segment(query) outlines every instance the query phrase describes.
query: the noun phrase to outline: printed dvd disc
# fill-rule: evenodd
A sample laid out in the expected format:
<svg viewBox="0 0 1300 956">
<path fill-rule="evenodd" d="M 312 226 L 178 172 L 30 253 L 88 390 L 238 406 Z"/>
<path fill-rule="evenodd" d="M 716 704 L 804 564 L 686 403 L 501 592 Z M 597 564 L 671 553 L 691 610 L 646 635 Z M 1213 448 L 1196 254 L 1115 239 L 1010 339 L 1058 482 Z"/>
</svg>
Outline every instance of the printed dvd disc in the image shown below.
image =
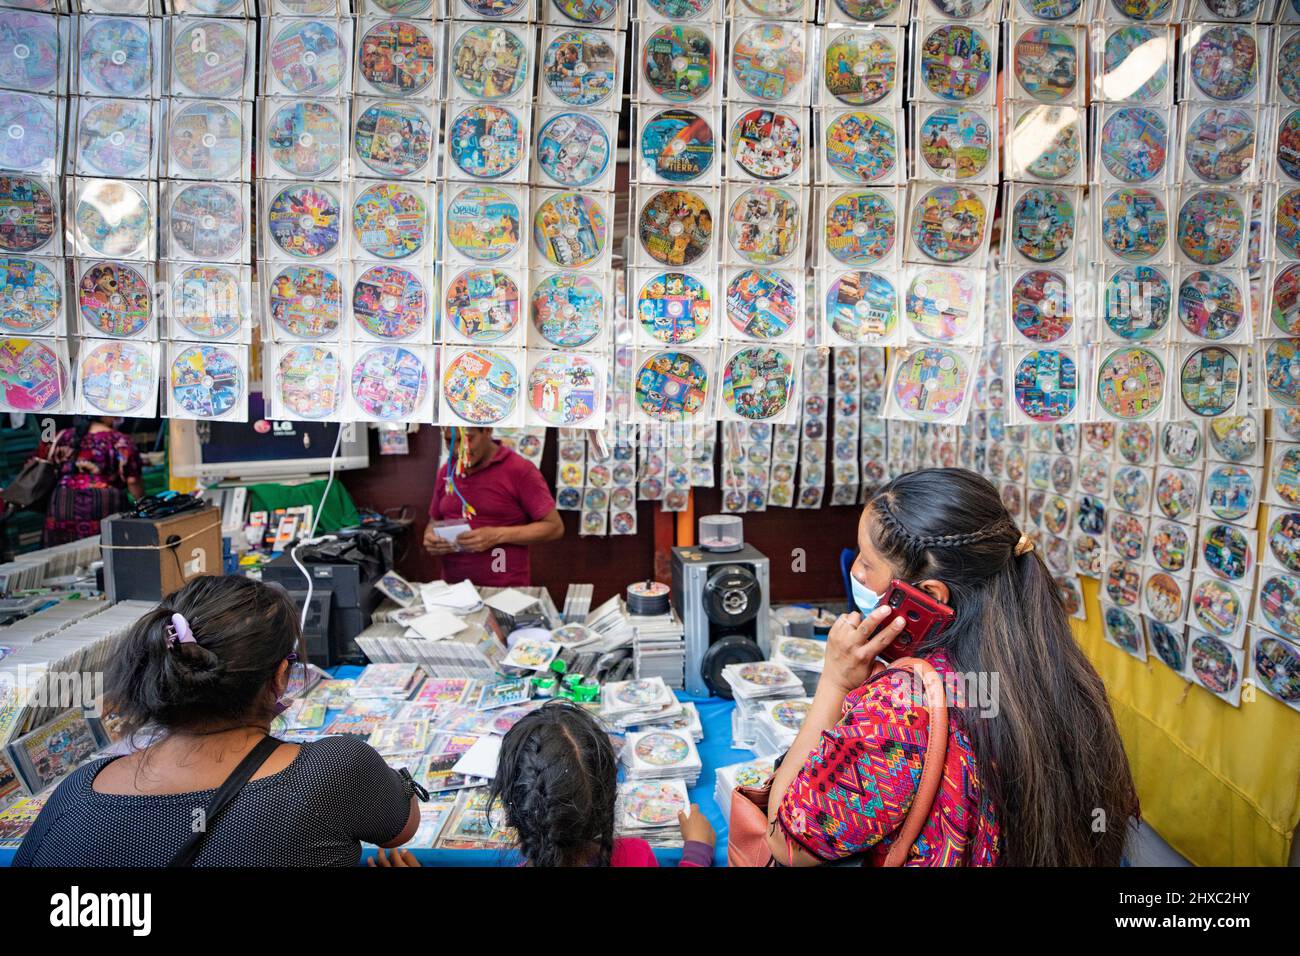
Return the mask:
<svg viewBox="0 0 1300 956">
<path fill-rule="evenodd" d="M 678 20 L 699 18 L 705 14 L 712 4 L 712 0 L 648 0 L 649 5 L 658 13 L 668 18 Z"/>
<path fill-rule="evenodd" d="M 1071 543 L 1074 565 L 1077 573 L 1092 577 L 1100 577 L 1102 568 L 1103 550 L 1102 544 L 1094 535 L 1082 534 L 1074 537 Z M 1107 633 L 1126 646 L 1138 640 L 1140 633 L 1134 618 L 1115 607 L 1106 607 L 1103 619 L 1107 629 Z"/>
<path fill-rule="evenodd" d="M 224 339 L 238 331 L 242 324 L 240 281 L 236 273 L 222 266 L 189 266 L 174 280 L 171 291 L 170 317 L 184 330 L 185 336 L 206 339 Z"/>
<path fill-rule="evenodd" d="M 1290 336 L 1300 336 L 1300 264 L 1292 264 L 1279 272 L 1274 278 L 1269 313 L 1271 328 Z M 1291 433 L 1292 439 L 1300 436 Z M 1217 273 L 1209 274 L 1219 278 Z"/>
<path fill-rule="evenodd" d="M 1161 33 L 1146 26 L 1128 25 L 1115 30 L 1107 36 L 1103 54 L 1104 71 L 1110 82 L 1102 81 L 1105 87 L 1121 87 L 1122 99 L 1138 101 L 1147 101 L 1159 97 L 1168 84 L 1169 74 L 1168 64 L 1163 51 L 1167 42 Z M 1131 81 L 1126 79 L 1121 81 L 1111 80 L 1133 71 L 1139 71 L 1138 76 L 1147 75 L 1147 79 L 1137 88 L 1129 92 Z M 1159 56 L 1159 65 L 1153 72 L 1147 60 Z M 1140 50 L 1132 65 L 1124 66 L 1129 56 Z"/>
<path fill-rule="evenodd" d="M 1033 158 L 1025 164 L 1025 171 L 1039 179 L 1058 180 L 1068 177 L 1083 161 L 1082 143 L 1078 125 L 1070 120 L 1066 111 L 1073 108 L 1051 107 L 1038 107 L 1021 115 L 1013 134 L 1012 155 L 1019 157 L 1022 151 L 1021 143 L 1029 143 Z M 1050 138 L 1041 136 L 1044 128 L 1050 132 Z"/>
<path fill-rule="evenodd" d="M 897 215 L 891 200 L 880 193 L 868 189 L 835 196 L 827 205 L 825 228 L 825 240 L 828 251 L 839 261 L 849 265 L 870 265 L 883 259 L 894 246 L 897 229 Z"/>
<path fill-rule="evenodd" d="M 1229 277 L 1203 269 L 1187 274 L 1180 284 L 1178 296 L 1178 314 L 1180 322 L 1187 331 L 1201 339 L 1214 341 L 1231 337 L 1236 333 L 1245 317 L 1245 304 L 1242 292 Z"/>
<path fill-rule="evenodd" d="M 1157 255 L 1164 246 L 1168 236 L 1168 215 L 1160 198 L 1149 190 L 1137 188 L 1125 188 L 1112 191 L 1103 202 L 1101 212 L 1103 241 L 1114 254 L 1130 261 L 1145 260 Z"/>
<path fill-rule="evenodd" d="M 401 20 L 388 20 L 374 26 L 360 39 L 359 58 L 359 74 L 372 86 L 386 94 L 397 96 L 413 96 L 423 92 L 438 76 L 437 50 L 432 39 L 417 24 Z"/>
<path fill-rule="evenodd" d="M 1155 484 L 1155 499 L 1158 507 L 1165 516 L 1176 521 L 1188 521 L 1193 519 L 1199 506 L 1200 491 L 1195 472 L 1186 472 L 1175 470 L 1163 471 Z M 1181 539 L 1185 546 L 1186 540 L 1185 532 Z M 1162 566 L 1167 566 L 1166 562 L 1162 561 Z"/>
<path fill-rule="evenodd" d="M 1292 111 L 1284 118 L 1279 127 L 1276 154 L 1279 170 L 1285 175 L 1295 180 L 1300 180 L 1300 109 Z M 1300 49 L 1298 47 L 1296 69 L 1300 72 Z M 1296 33 L 1297 42 L 1300 47 L 1300 33 Z"/>
<path fill-rule="evenodd" d="M 800 214 L 798 201 L 783 189 L 767 186 L 757 186 L 744 191 L 734 200 L 728 216 L 728 237 L 733 249 L 746 260 L 758 264 L 774 264 L 786 258 L 794 251 L 800 237 Z"/>
<path fill-rule="evenodd" d="M 979 251 L 983 243 L 988 210 L 978 194 L 966 188 L 957 186 L 940 186 L 929 190 L 919 199 L 912 211 L 912 237 L 917 249 L 936 262 L 953 263 L 967 259 Z"/>
<path fill-rule="evenodd" d="M 1103 360 L 1097 374 L 1097 400 L 1101 407 L 1114 417 L 1122 419 L 1141 419 L 1151 417 L 1163 403 L 1165 375 L 1164 365 L 1158 355 L 1144 348 L 1126 348 L 1114 351 Z"/>
<path fill-rule="evenodd" d="M 1241 674 L 1235 659 L 1236 655 L 1230 647 L 1208 635 L 1197 635 L 1191 642 L 1189 650 L 1189 667 L 1198 682 L 1212 692 L 1218 694 L 1229 694 L 1237 687 Z"/>
<path fill-rule="evenodd" d="M 1058 422 L 1072 414 L 1077 403 L 1079 386 L 1077 365 L 1069 354 L 1053 349 L 1039 349 L 1029 353 L 1020 360 L 1014 372 L 1014 392 L 1017 405 L 1025 415 L 1037 422 Z"/>
<path fill-rule="evenodd" d="M 1212 108 L 1204 111 L 1189 124 L 1185 137 L 1184 150 L 1188 166 L 1201 178 L 1214 183 L 1228 183 L 1239 179 L 1253 163 L 1256 137 L 1255 122 L 1250 112 L 1235 108 Z"/>
<path fill-rule="evenodd" d="M 1288 446 L 1285 451 L 1276 452 L 1270 482 L 1278 498 L 1288 506 L 1293 508 L 1300 505 L 1300 449 Z"/>
<path fill-rule="evenodd" d="M 59 133 L 55 113 L 35 97 L 20 93 L 0 92 L 0 156 L 0 168 L 37 171 L 53 166 L 58 160 Z"/>
<path fill-rule="evenodd" d="M 1077 85 L 1079 74 L 1079 53 L 1072 31 L 1050 26 L 1036 26 L 1027 30 L 1016 39 L 1013 51 L 1013 68 L 1017 80 L 1023 89 L 1036 99 L 1045 102 L 1058 101 L 1070 96 Z"/>
<path fill-rule="evenodd" d="M 536 209 L 533 219 L 533 237 L 536 248 L 554 265 L 565 267 L 581 267 L 595 261 L 605 249 L 608 236 L 608 224 L 605 212 L 595 198 L 576 192 L 566 192 L 549 196 Z"/>
<path fill-rule="evenodd" d="M 798 296 L 793 284 L 782 274 L 769 270 L 747 269 L 733 276 L 726 289 L 726 305 L 728 319 L 734 329 L 749 338 L 767 340 L 779 338 L 787 333 L 798 320 Z"/>
<path fill-rule="evenodd" d="M 279 360 L 276 372 L 277 405 L 301 418 L 317 420 L 327 418 L 337 411 L 341 398 L 342 370 L 337 351 L 330 348 L 304 344 L 287 348 Z"/>
<path fill-rule="evenodd" d="M 1145 546 L 1145 532 L 1143 519 L 1121 512 L 1112 512 L 1108 530 L 1108 535 L 1112 552 L 1127 561 L 1137 561 L 1141 556 Z"/>
<path fill-rule="evenodd" d="M 62 401 L 68 390 L 68 373 L 58 354 L 49 343 L 23 338 L 2 338 L 0 342 L 0 397 L 9 408 L 22 412 L 42 412 L 56 408 Z"/>
<path fill-rule="evenodd" d="M 1180 248 L 1189 259 L 1201 265 L 1215 265 L 1231 259 L 1245 237 L 1247 222 L 1245 213 L 1234 197 L 1225 193 L 1203 191 L 1194 194 L 1184 202 L 1178 216 L 1177 239 Z"/>
<path fill-rule="evenodd" d="M 53 325 L 63 315 L 63 293 L 57 278 L 45 264 L 34 260 L 12 257 L 0 257 L 0 331 L 22 335 L 39 333 Z"/>
<path fill-rule="evenodd" d="M 985 116 L 973 110 L 953 106 L 937 108 L 922 121 L 918 130 L 920 155 L 930 169 L 942 177 L 960 180 L 980 176 L 986 169 L 993 156 L 994 130 Z"/>
<path fill-rule="evenodd" d="M 525 0 L 461 0 L 469 9 L 480 16 L 487 18 L 497 19 L 509 16 L 522 8 L 525 4 Z"/>
<path fill-rule="evenodd" d="M 636 304 L 637 317 L 643 329 L 657 341 L 671 345 L 681 345 L 696 341 L 706 333 L 712 320 L 713 302 L 708 290 L 698 278 L 682 273 L 668 272 L 657 275 L 648 281 L 639 292 Z"/>
<path fill-rule="evenodd" d="M 447 239 L 458 252 L 470 259 L 483 262 L 497 261 L 511 255 L 518 249 L 520 241 L 521 217 L 520 207 L 513 197 L 497 188 L 476 186 L 463 189 L 453 198 L 447 209 L 446 216 Z"/>
<path fill-rule="evenodd" d="M 647 122 L 641 133 L 641 156 L 656 176 L 672 182 L 686 182 L 701 177 L 712 164 L 716 150 L 714 133 L 707 121 L 694 112 L 684 109 L 670 109 L 659 112 Z"/>
<path fill-rule="evenodd" d="M 1211 524 L 1203 532 L 1201 554 L 1205 564 L 1212 572 L 1229 581 L 1239 580 L 1245 576 L 1250 566 L 1251 549 L 1246 533 L 1230 524 Z"/>
<path fill-rule="evenodd" d="M 962 25 L 950 24 L 933 30 L 922 40 L 920 58 L 921 77 L 928 91 L 944 100 L 961 101 L 978 96 L 989 83 L 993 67 L 993 52 L 988 42 L 978 29 Z"/>
<path fill-rule="evenodd" d="M 603 370 L 589 358 L 578 354 L 549 353 L 537 363 L 529 374 L 527 386 L 530 406 L 548 425 L 564 427 L 579 426 L 599 411 L 597 404 L 600 382 L 604 374 Z"/>
<path fill-rule="evenodd" d="M 1114 112 L 1103 123 L 1100 134 L 1100 159 L 1107 172 L 1116 179 L 1130 183 L 1144 182 L 1153 178 L 1164 168 L 1169 144 L 1169 130 L 1161 113 L 1141 107 L 1125 107 Z"/>
<path fill-rule="evenodd" d="M 732 123 L 729 144 L 732 157 L 739 166 L 755 178 L 766 180 L 782 179 L 794 174 L 800 166 L 803 155 L 802 132 L 799 122 L 788 114 L 767 108 L 756 108 L 743 113 Z"/>
<path fill-rule="evenodd" d="M 617 0 L 552 0 L 555 7 L 567 17 L 572 20 L 587 24 L 599 24 L 609 19 L 619 8 Z"/>
<path fill-rule="evenodd" d="M 446 292 L 446 318 L 462 336 L 474 343 L 491 343 L 506 338 L 518 327 L 521 317 L 520 291 L 509 274 L 490 268 L 474 268 L 460 273 L 448 284 Z"/>
<path fill-rule="evenodd" d="M 385 177 L 401 177 L 410 175 L 425 167 L 429 161 L 436 132 L 425 115 L 418 107 L 397 102 L 385 102 L 367 107 L 356 120 L 353 140 L 358 158 L 373 171 Z M 464 118 L 473 114 L 486 118 L 503 112 L 492 106 L 471 107 L 451 122 L 449 134 L 452 157 L 461 168 L 472 175 L 487 177 L 488 170 L 502 169 L 502 175 L 519 162 L 521 148 L 517 123 L 510 117 L 508 122 L 514 122 L 514 140 L 509 139 L 509 129 L 492 134 L 501 137 L 492 144 L 492 153 L 478 151 L 473 145 L 458 152 L 466 132 Z"/>
<path fill-rule="evenodd" d="M 269 291 L 269 305 L 272 321 L 287 334 L 304 339 L 318 339 L 337 335 L 342 316 L 343 290 L 338 276 L 330 270 L 313 266 L 290 266 L 281 270 L 271 281 Z"/>
<path fill-rule="evenodd" d="M 1248 461 L 1253 458 L 1258 448 L 1259 438 L 1255 420 L 1252 416 L 1222 416 L 1214 419 L 1208 423 L 1207 428 L 1212 448 L 1217 456 L 1225 460 L 1236 462 Z"/>
<path fill-rule="evenodd" d="M 699 360 L 688 352 L 664 351 L 656 353 L 643 362 L 637 372 L 634 384 L 634 400 L 643 412 L 653 420 L 667 422 L 689 421 L 704 410 L 708 393 L 708 373 Z"/>
<path fill-rule="evenodd" d="M 189 23 L 173 35 L 171 50 L 172 74 L 189 93 L 198 96 L 231 99 L 239 98 L 244 88 L 248 52 L 244 31 L 232 24 L 210 19 Z"/>
<path fill-rule="evenodd" d="M 1154 20 L 1163 17 L 1169 9 L 1173 0 L 1110 0 L 1116 11 L 1124 17 L 1135 20 L 1146 21 Z"/>
<path fill-rule="evenodd" d="M 58 18 L 45 14 L 6 9 L 0 16 L 0 85 L 10 89 L 38 92 L 54 91 L 58 82 L 61 66 L 60 53 L 61 45 Z"/>
<path fill-rule="evenodd" d="M 1141 573 L 1140 568 L 1124 560 L 1114 560 L 1109 563 L 1105 570 L 1104 584 L 1106 595 L 1119 606 L 1134 606 L 1138 604 Z"/>
<path fill-rule="evenodd" d="M 139 175 L 147 169 L 152 154 L 153 132 L 151 103 L 145 101 L 116 100 L 96 102 L 87 108 L 77 124 L 78 154 L 81 163 L 90 170 L 111 177 L 130 177 Z"/>
<path fill-rule="evenodd" d="M 286 186 L 272 199 L 266 214 L 270 236 L 282 251 L 297 258 L 313 258 L 326 254 L 338 246 L 340 239 L 340 206 L 337 196 L 329 189 L 320 186 L 303 184 Z"/>
<path fill-rule="evenodd" d="M 372 418 L 387 421 L 400 421 L 408 419 L 419 410 L 428 388 L 428 372 L 420 356 L 408 349 L 393 344 L 366 349 L 356 360 L 351 371 L 351 387 L 353 399 L 360 410 Z"/>
<path fill-rule="evenodd" d="M 1293 640 L 1300 639 L 1300 580 L 1290 575 L 1272 571 L 1262 574 L 1259 595 L 1259 612 L 1272 628 L 1280 634 Z M 1300 669 L 1297 669 L 1297 678 L 1300 678 Z"/>
<path fill-rule="evenodd" d="M 352 307 L 354 318 L 361 329 L 377 338 L 388 339 L 404 339 L 418 334 L 426 322 L 429 312 L 425 284 L 417 275 L 405 269 L 379 264 L 368 269 L 355 280 L 352 293 Z"/>
<path fill-rule="evenodd" d="M 152 312 L 152 292 L 148 281 L 137 269 L 119 263 L 101 262 L 91 266 L 82 274 L 78 287 L 78 306 L 87 326 L 105 335 L 117 338 L 125 338 L 139 334 L 148 326 Z"/>
<path fill-rule="evenodd" d="M 480 426 L 489 425 L 507 419 L 514 414 L 519 397 L 520 374 L 514 362 L 508 357 L 492 350 L 476 349 L 463 352 L 452 360 L 442 374 L 442 395 L 448 406 L 463 420 Z"/>
<path fill-rule="evenodd" d="M 558 183 L 575 188 L 589 185 L 601 179 L 609 167 L 611 148 L 609 137 L 604 126 L 594 118 L 575 112 L 567 112 L 554 116 L 546 121 L 537 134 L 537 162 L 542 171 Z"/>
<path fill-rule="evenodd" d="M 384 183 L 371 186 L 355 198 L 352 210 L 353 235 L 361 248 L 375 256 L 386 259 L 399 259 L 406 258 L 419 252 L 428 240 L 429 214 L 425 201 L 414 189 L 398 183 Z"/>
<path fill-rule="evenodd" d="M 1170 422 L 1163 426 L 1161 432 L 1161 448 L 1167 458 L 1175 465 L 1182 467 L 1189 467 L 1199 460 L 1202 448 L 1202 438 L 1199 424 L 1192 422 Z"/>
<path fill-rule="evenodd" d="M 271 160 L 289 174 L 305 178 L 325 177 L 337 168 L 343 156 L 344 136 L 342 124 L 332 111 L 323 105 L 311 102 L 293 102 L 280 107 L 269 120 L 266 135 Z M 359 140 L 358 153 L 365 159 Z M 358 140 L 361 139 L 359 119 Z"/>
<path fill-rule="evenodd" d="M 1300 258 L 1300 189 L 1291 189 L 1278 195 L 1275 213 L 1275 238 L 1282 253 L 1289 258 Z M 1256 269 L 1258 264 L 1257 241 L 1252 243 L 1252 269 Z"/>
<path fill-rule="evenodd" d="M 81 75 L 94 91 L 108 96 L 133 97 L 148 93 L 152 79 L 153 62 L 151 37 L 148 29 L 135 20 L 112 17 L 94 19 L 81 30 L 79 48 L 79 68 Z"/>
<path fill-rule="evenodd" d="M 269 55 L 271 69 L 276 79 L 288 94 L 300 96 L 315 96 L 331 93 L 339 86 L 348 65 L 345 61 L 345 51 L 337 31 L 327 23 L 314 20 L 295 20 L 287 22 L 271 41 Z"/>
<path fill-rule="evenodd" d="M 450 73 L 463 93 L 478 99 L 495 100 L 511 97 L 522 90 L 528 77 L 529 49 L 522 39 L 511 30 L 501 26 L 479 25 L 470 28 L 460 35 L 453 48 L 450 60 Z"/>
<path fill-rule="evenodd" d="M 214 102 L 194 102 L 184 106 L 171 118 L 168 143 L 170 157 L 182 174 L 205 179 L 238 180 L 240 176 L 245 153 L 243 122 L 238 113 L 226 105 Z"/>
<path fill-rule="evenodd" d="M 155 212 L 148 197 L 139 185 L 122 181 L 102 180 L 87 184 L 80 194 L 75 213 L 75 223 L 78 234 L 94 254 L 106 257 L 133 257 L 143 253 L 152 256 L 153 249 L 150 242 Z"/>
<path fill-rule="evenodd" d="M 188 257 L 200 260 L 228 260 L 238 254 L 245 239 L 244 201 L 236 190 L 217 185 L 186 185 L 172 200 L 168 221 L 171 238 Z"/>
<path fill-rule="evenodd" d="M 1147 464 L 1151 463 L 1155 437 L 1149 424 L 1142 422 L 1125 422 L 1119 427 L 1117 447 L 1120 457 L 1131 464 Z"/>
<path fill-rule="evenodd" d="M 1292 102 L 1300 103 L 1300 33 L 1293 33 L 1279 48 L 1276 71 L 1277 88 Z M 0 52 L 5 48 L 0 43 Z M 1295 7 L 1294 0 L 1291 7 Z"/>
<path fill-rule="evenodd" d="M 892 123 L 878 114 L 865 111 L 854 111 L 837 117 L 827 124 L 825 135 L 826 163 L 845 179 L 866 182 L 874 182 L 886 177 L 895 169 L 899 158 L 897 133 Z"/>
<path fill-rule="evenodd" d="M 799 88 L 805 72 L 805 43 L 803 34 L 792 25 L 770 22 L 759 22 L 751 25 L 733 39 L 730 60 L 733 77 L 747 96 L 757 100 L 781 100 L 793 95 Z"/>
<path fill-rule="evenodd" d="M 1240 386 L 1241 371 L 1237 357 L 1229 350 L 1216 346 L 1209 346 L 1195 350 L 1185 361 L 1180 372 L 1181 397 L 1186 408 L 1197 415 L 1205 417 L 1221 415 L 1228 411 L 1236 404 Z"/>
<path fill-rule="evenodd" d="M 1068 193 L 1063 190 L 1044 187 L 1033 187 L 1025 190 L 1017 201 L 1012 212 L 1012 241 L 1017 251 L 1030 260 L 1042 263 L 1053 262 L 1067 253 L 1072 248 L 1075 225 L 1075 209 Z"/>
<path fill-rule="evenodd" d="M 792 396 L 794 385 L 794 368 L 790 352 L 776 348 L 750 347 L 738 351 L 727 362 L 722 374 L 722 399 L 729 411 L 743 418 L 760 421 L 780 416 L 785 410 Z"/>
<path fill-rule="evenodd" d="M 1165 570 L 1177 573 L 1187 567 L 1191 548 L 1189 531 L 1187 527 L 1174 522 L 1159 522 L 1152 527 L 1152 554 L 1156 563 Z"/>
<path fill-rule="evenodd" d="M 542 78 L 553 95 L 562 102 L 574 106 L 593 106 L 609 98 L 614 92 L 617 62 L 614 50 L 601 31 L 573 30 L 555 37 L 546 48 L 542 63 Z"/>
<path fill-rule="evenodd" d="M 715 54 L 712 40 L 707 32 L 694 26 L 676 25 L 665 25 L 660 27 L 646 39 L 642 56 L 642 71 L 650 89 L 663 98 L 677 102 L 687 102 L 702 98 L 712 87 L 715 76 Z"/>
<path fill-rule="evenodd" d="M 1061 273 L 1049 270 L 1034 270 L 1021 275 L 1015 282 L 1011 291 L 1012 319 L 1018 331 L 1026 338 L 1038 343 L 1047 344 L 1059 340 L 1069 332 L 1073 324 L 1073 312 L 1065 276 Z"/>
<path fill-rule="evenodd" d="M 867 106 L 883 100 L 895 89 L 900 73 L 899 54 L 892 42 L 886 36 L 845 31 L 828 40 L 823 58 L 824 82 L 827 90 L 839 101 L 851 106 Z"/>
<path fill-rule="evenodd" d="M 1169 281 L 1161 270 L 1150 266 L 1128 266 L 1118 270 L 1106 283 L 1104 297 L 1104 320 L 1111 330 L 1121 338 L 1132 341 L 1142 341 L 1156 336 L 1163 330 L 1169 319 L 1172 293 Z"/>
<path fill-rule="evenodd" d="M 906 294 L 905 314 L 917 332 L 929 338 L 940 341 L 955 341 L 965 336 L 980 319 L 975 307 L 978 291 L 975 280 L 966 273 L 939 268 L 921 270 L 913 279 Z"/>
<path fill-rule="evenodd" d="M 1271 520 L 1268 530 L 1268 545 L 1273 558 L 1285 569 L 1295 572 L 1300 572 L 1300 514 L 1293 512 L 1282 512 Z"/>
<path fill-rule="evenodd" d="M 197 418 L 217 418 L 233 410 L 244 393 L 244 373 L 237 355 L 227 349 L 209 345 L 197 345 L 184 348 L 172 359 L 169 374 L 170 399 L 188 414 Z"/>
<path fill-rule="evenodd" d="M 1257 634 L 1251 644 L 1251 652 L 1253 656 L 1253 669 L 1262 689 L 1293 707 L 1300 706 L 1300 649 L 1268 634 Z M 1234 686 L 1236 682 L 1230 682 L 1229 686 Z"/>
<path fill-rule="evenodd" d="M 1221 101 L 1241 99 L 1252 91 L 1258 82 L 1259 57 L 1255 37 L 1249 28 L 1230 24 L 1215 24 L 1207 27 L 1190 51 L 1189 60 L 1190 79 L 1197 89 L 1210 98 Z"/>
<path fill-rule="evenodd" d="M 1158 623 L 1173 624 L 1182 620 L 1187 597 L 1184 592 L 1184 588 L 1176 578 L 1164 572 L 1150 574 L 1144 586 L 1144 599 L 1149 613 Z"/>
<path fill-rule="evenodd" d="M 965 360 L 959 352 L 941 347 L 925 347 L 914 350 L 901 358 L 893 385 L 894 399 L 904 416 L 917 421 L 936 421 L 950 417 L 959 412 L 965 400 L 971 375 Z"/>
<path fill-rule="evenodd" d="M 100 344 L 85 351 L 79 360 L 79 395 L 94 409 L 107 414 L 127 414 L 141 409 L 154 400 L 157 387 L 157 371 L 149 347 L 123 341 L 113 341 Z"/>
<path fill-rule="evenodd" d="M 643 206 L 638 217 L 637 232 L 642 246 L 653 259 L 667 265 L 680 266 L 689 264 L 707 255 L 712 241 L 713 227 L 712 213 L 704 199 L 696 193 L 684 190 L 663 190 L 653 195 Z"/>
<path fill-rule="evenodd" d="M 1252 474 L 1240 465 L 1220 464 L 1212 467 L 1205 477 L 1206 500 L 1209 511 L 1219 518 L 1230 521 L 1240 520 L 1248 516 L 1257 502 L 1258 494 Z"/>
<path fill-rule="evenodd" d="M 57 222 L 53 200 L 49 192 L 39 181 L 22 176 L 0 174 L 0 251 L 20 253 L 38 251 L 56 236 Z"/>
<path fill-rule="evenodd" d="M 548 276 L 535 287 L 532 297 L 531 312 L 533 326 L 547 343 L 562 348 L 577 348 L 593 341 L 602 331 L 605 313 L 605 298 L 599 284 L 589 277 L 567 273 Z"/>
<path fill-rule="evenodd" d="M 861 342 L 884 337 L 892 333 L 898 322 L 895 288 L 888 278 L 875 272 L 859 271 L 840 276 L 829 287 L 826 298 L 826 319 L 838 336 L 852 342 Z"/>
</svg>

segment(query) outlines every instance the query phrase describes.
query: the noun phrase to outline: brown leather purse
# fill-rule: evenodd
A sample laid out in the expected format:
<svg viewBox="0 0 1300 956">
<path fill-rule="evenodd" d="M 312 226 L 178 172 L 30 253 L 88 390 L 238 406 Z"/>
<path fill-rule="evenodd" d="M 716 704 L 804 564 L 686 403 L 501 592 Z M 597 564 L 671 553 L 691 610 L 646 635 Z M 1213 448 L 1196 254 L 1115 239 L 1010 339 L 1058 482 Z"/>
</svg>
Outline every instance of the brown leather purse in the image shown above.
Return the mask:
<svg viewBox="0 0 1300 956">
<path fill-rule="evenodd" d="M 948 741 L 948 708 L 942 680 L 930 662 L 919 658 L 903 658 L 891 663 L 889 669 L 910 670 L 922 683 L 926 708 L 929 714 L 928 738 L 921 779 L 905 820 L 883 863 L 887 867 L 902 866 L 927 820 L 942 781 Z M 771 781 L 759 787 L 736 787 L 732 792 L 728 839 L 728 865 L 735 867 L 759 867 L 775 865 L 767 839 L 769 824 L 768 815 Z M 873 679 L 885 669 L 884 664 L 878 664 Z"/>
</svg>

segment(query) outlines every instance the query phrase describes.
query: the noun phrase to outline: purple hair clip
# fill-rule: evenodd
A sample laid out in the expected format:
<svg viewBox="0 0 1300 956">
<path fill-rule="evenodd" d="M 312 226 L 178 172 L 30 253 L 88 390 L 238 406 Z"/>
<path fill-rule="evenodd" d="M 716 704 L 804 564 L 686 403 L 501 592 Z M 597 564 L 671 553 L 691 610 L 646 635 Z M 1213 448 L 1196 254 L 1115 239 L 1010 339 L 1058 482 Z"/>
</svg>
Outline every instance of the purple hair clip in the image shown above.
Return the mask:
<svg viewBox="0 0 1300 956">
<path fill-rule="evenodd" d="M 175 648 L 181 644 L 190 643 L 197 643 L 190 626 L 185 617 L 179 613 L 174 613 L 171 618 L 171 624 L 167 627 L 167 631 L 170 647 Z"/>
</svg>

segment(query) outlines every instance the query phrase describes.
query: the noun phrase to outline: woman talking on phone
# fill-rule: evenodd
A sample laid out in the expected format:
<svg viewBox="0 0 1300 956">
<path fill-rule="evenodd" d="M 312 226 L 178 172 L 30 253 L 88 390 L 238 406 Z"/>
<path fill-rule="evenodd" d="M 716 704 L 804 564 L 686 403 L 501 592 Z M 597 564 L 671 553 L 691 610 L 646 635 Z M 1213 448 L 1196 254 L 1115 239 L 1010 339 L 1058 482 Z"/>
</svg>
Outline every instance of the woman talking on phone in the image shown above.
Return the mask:
<svg viewBox="0 0 1300 956">
<path fill-rule="evenodd" d="M 809 716 L 772 779 L 767 844 L 778 863 L 803 865 L 852 860 L 864 865 L 973 866 L 1118 866 L 1137 800 L 1128 764 L 1101 680 L 1076 644 L 1051 575 L 1005 509 L 992 483 L 966 470 L 932 469 L 903 474 L 876 493 L 861 515 L 851 584 L 859 611 L 839 618 L 829 635 L 825 665 Z M 930 726 L 941 719 L 906 669 L 892 668 L 871 677 L 876 656 L 922 658 L 945 685 L 948 705 L 946 743 L 936 768 L 925 767 Z M 919 604 L 937 602 L 951 621 L 917 641 L 899 617 L 875 634 L 892 611 L 881 603 L 895 581 L 903 584 L 893 595 L 920 592 Z M 924 796 L 931 774 L 938 791 Z"/>
</svg>

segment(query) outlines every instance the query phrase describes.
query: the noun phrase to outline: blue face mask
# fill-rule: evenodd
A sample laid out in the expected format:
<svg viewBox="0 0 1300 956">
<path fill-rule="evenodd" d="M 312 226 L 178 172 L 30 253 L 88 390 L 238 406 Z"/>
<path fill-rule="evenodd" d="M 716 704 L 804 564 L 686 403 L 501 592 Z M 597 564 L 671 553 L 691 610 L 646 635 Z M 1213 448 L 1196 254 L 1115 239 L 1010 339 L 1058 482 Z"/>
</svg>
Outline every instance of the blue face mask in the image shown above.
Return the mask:
<svg viewBox="0 0 1300 956">
<path fill-rule="evenodd" d="M 850 573 L 850 580 L 853 599 L 858 609 L 864 617 L 877 607 L 881 599 L 881 596 L 861 583 L 854 575 Z"/>
</svg>

